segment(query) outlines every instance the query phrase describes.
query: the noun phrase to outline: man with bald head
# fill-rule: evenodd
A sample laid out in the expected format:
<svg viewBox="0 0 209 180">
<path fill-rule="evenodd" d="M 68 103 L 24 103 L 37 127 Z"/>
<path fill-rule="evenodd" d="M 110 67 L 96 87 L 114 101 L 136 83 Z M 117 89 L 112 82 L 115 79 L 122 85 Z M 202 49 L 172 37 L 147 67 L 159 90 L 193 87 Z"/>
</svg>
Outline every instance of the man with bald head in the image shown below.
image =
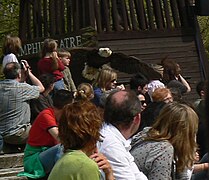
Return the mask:
<svg viewBox="0 0 209 180">
<path fill-rule="evenodd" d="M 140 112 L 141 114 L 141 105 L 139 100 L 135 93 L 131 91 L 118 91 L 109 95 L 106 101 L 104 112 L 104 117 L 105 123 L 101 131 L 102 138 L 102 142 L 98 143 L 98 147 L 100 152 L 104 154 L 110 162 L 113 169 L 114 177 L 121 180 L 147 180 L 146 176 L 141 172 L 139 170 L 134 162 L 133 156 L 129 152 L 130 148 L 130 139 L 137 131 L 139 127 L 141 119 Z"/>
</svg>

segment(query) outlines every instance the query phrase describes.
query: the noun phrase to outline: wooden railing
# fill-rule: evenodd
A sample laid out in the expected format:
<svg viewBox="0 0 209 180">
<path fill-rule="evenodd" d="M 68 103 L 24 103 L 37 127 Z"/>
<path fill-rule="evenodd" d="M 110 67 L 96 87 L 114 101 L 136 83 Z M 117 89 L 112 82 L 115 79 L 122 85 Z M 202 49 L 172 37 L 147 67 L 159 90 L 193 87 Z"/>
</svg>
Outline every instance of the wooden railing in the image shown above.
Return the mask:
<svg viewBox="0 0 209 180">
<path fill-rule="evenodd" d="M 21 39 L 26 40 L 42 37 L 48 37 L 56 35 L 61 35 L 77 31 L 84 27 L 91 26 L 95 28 L 98 33 L 104 32 L 121 31 L 139 31 L 172 29 L 190 26 L 188 14 L 189 2 L 191 0 L 20 0 L 20 34 Z"/>
<path fill-rule="evenodd" d="M 187 9 L 189 5 L 187 1 L 183 0 L 131 0 L 127 1 L 123 0 L 101 0 L 102 4 L 95 0 L 95 13 L 97 28 L 98 32 L 104 31 L 137 30 L 165 29 L 170 29 L 183 27 L 189 26 L 189 21 L 187 13 Z"/>
</svg>

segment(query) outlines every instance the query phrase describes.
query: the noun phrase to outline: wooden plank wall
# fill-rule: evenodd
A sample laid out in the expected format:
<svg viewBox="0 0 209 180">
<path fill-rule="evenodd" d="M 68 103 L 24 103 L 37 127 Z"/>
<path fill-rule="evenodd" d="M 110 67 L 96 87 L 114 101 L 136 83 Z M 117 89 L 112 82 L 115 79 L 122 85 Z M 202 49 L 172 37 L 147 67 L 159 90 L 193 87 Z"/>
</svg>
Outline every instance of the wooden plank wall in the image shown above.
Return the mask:
<svg viewBox="0 0 209 180">
<path fill-rule="evenodd" d="M 128 31 L 132 30 L 137 31 L 152 30 L 173 29 L 183 27 L 190 27 L 189 12 L 188 14 L 189 6 L 188 0 L 156 0 L 154 1 L 148 0 L 78 0 L 27 0 L 20 0 L 19 29 L 19 35 L 22 40 L 29 40 L 42 37 L 48 37 L 56 35 L 62 35 L 71 32 L 79 31 L 82 28 L 90 26 L 94 28 L 99 32 Z"/>
<path fill-rule="evenodd" d="M 19 26 L 19 36 L 23 41 L 44 37 L 49 37 L 57 35 L 61 35 L 77 31 L 85 27 L 88 27 L 94 19 L 90 20 L 90 13 L 93 6 L 92 0 L 63 0 L 20 0 Z"/>
<path fill-rule="evenodd" d="M 167 56 L 174 59 L 181 65 L 184 76 L 191 76 L 191 79 L 188 80 L 192 88 L 192 92 L 189 94 L 188 99 L 192 100 L 198 97 L 195 91 L 196 83 L 203 78 L 202 68 L 208 69 L 206 65 L 208 61 L 204 55 L 202 43 L 195 40 L 195 37 L 200 37 L 197 23 L 194 22 L 196 17 L 192 9 L 191 4 L 191 0 L 119 0 L 62 0 L 58 1 L 54 0 L 20 0 L 20 30 L 19 35 L 22 40 L 26 41 L 36 39 L 34 38 L 60 36 L 72 32 L 76 32 L 82 28 L 90 26 L 94 28 L 98 33 L 98 43 L 99 47 L 110 47 L 113 51 L 120 52 L 137 57 L 149 63 L 160 63 L 161 59 Z M 128 81 L 130 74 L 120 74 L 121 79 Z M 202 66 L 200 66 L 200 57 L 202 57 Z M 196 46 L 196 42 L 198 42 L 199 46 Z M 200 51 L 197 50 L 200 46 Z"/>
<path fill-rule="evenodd" d="M 114 52 L 119 52 L 124 53 L 128 55 L 134 56 L 148 63 L 156 64 L 160 63 L 161 59 L 167 56 L 173 59 L 180 64 L 182 71 L 182 75 L 185 77 L 192 77 L 188 81 L 191 86 L 192 90 L 189 94 L 184 97 L 188 101 L 193 102 L 198 96 L 195 89 L 198 82 L 202 79 L 201 71 L 197 49 L 194 37 L 191 33 L 183 36 L 181 32 L 171 32 L 157 33 L 156 31 L 155 37 L 149 38 L 145 36 L 139 32 L 134 34 L 126 34 L 123 39 L 117 39 L 117 35 L 114 34 L 114 38 L 109 34 L 100 34 L 98 40 L 99 38 L 99 47 L 109 47 Z M 125 79 L 119 81 L 128 81 L 133 74 L 119 75 L 119 79 Z"/>
</svg>

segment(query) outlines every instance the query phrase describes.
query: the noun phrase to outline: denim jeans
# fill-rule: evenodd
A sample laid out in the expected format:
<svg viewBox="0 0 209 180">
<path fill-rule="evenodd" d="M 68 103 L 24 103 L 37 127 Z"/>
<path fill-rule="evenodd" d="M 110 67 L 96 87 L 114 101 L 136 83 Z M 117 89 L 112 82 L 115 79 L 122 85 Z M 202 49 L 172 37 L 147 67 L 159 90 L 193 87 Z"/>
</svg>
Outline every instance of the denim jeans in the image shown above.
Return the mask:
<svg viewBox="0 0 209 180">
<path fill-rule="evenodd" d="M 26 143 L 29 135 L 29 133 L 31 126 L 30 124 L 26 124 L 25 126 L 20 129 L 19 130 L 16 134 L 8 136 L 5 136 L 4 138 L 4 142 L 10 144 L 18 145 L 22 145 Z"/>
<path fill-rule="evenodd" d="M 39 158 L 43 166 L 46 173 L 49 173 L 52 169 L 57 160 L 60 159 L 60 158 L 63 154 L 63 146 L 59 144 L 57 145 L 56 145 L 50 148 L 45 151 L 44 151 L 39 154 Z"/>
<path fill-rule="evenodd" d="M 59 79 L 61 80 L 56 81 L 54 85 L 54 90 L 55 92 L 61 89 L 64 89 L 65 88 L 64 84 L 64 80 L 63 79 Z"/>
</svg>

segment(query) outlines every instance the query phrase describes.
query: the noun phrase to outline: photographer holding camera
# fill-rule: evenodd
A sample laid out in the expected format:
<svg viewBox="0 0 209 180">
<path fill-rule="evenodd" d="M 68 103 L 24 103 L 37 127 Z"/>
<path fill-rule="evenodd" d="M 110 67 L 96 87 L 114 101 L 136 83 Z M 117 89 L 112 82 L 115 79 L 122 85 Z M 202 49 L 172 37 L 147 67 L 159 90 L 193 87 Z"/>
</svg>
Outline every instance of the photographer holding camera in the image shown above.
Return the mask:
<svg viewBox="0 0 209 180">
<path fill-rule="evenodd" d="M 5 65 L 3 71 L 5 78 L 5 80 L 0 81 L 0 100 L 1 104 L 0 105 L 0 133 L 3 137 L 3 141 L 8 144 L 13 144 L 18 145 L 26 143 L 28 135 L 30 128 L 30 111 L 29 100 L 39 97 L 40 92 L 44 92 L 44 88 L 41 82 L 32 73 L 26 60 L 22 60 L 20 64 L 16 62 L 11 62 Z M 25 82 L 27 77 L 31 80 L 32 85 Z M 22 70 L 21 68 L 22 65 Z"/>
</svg>

